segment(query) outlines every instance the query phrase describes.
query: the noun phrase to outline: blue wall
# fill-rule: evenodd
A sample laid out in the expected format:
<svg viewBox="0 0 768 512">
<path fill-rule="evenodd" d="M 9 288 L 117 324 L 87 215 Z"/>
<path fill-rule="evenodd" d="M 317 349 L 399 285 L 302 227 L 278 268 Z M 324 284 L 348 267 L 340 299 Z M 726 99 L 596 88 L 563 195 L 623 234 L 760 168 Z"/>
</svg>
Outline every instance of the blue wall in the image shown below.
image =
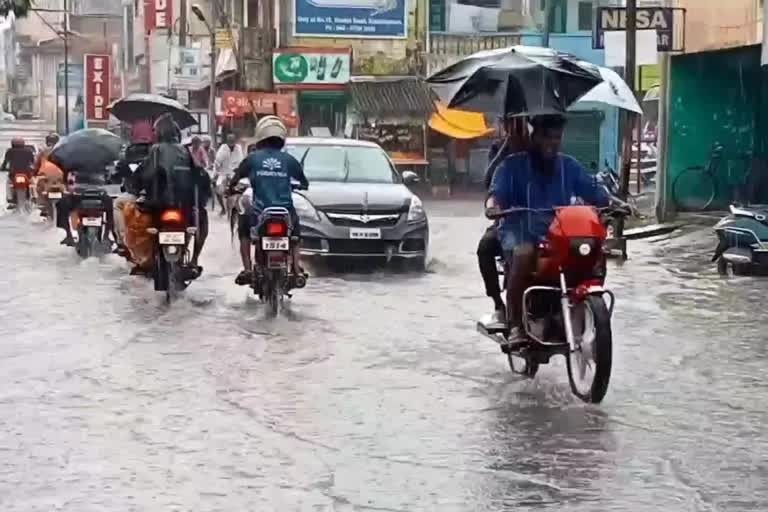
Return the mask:
<svg viewBox="0 0 768 512">
<path fill-rule="evenodd" d="M 589 110 L 593 109 L 602 110 L 605 116 L 601 128 L 601 140 L 600 144 L 601 156 L 600 168 L 605 160 L 612 163 L 614 169 L 618 169 L 619 159 L 618 137 L 619 133 L 619 109 L 614 107 L 604 107 L 600 105 L 580 106 L 574 110 Z M 572 54 L 579 58 L 598 65 L 604 65 L 604 50 L 592 49 L 592 36 L 588 33 L 568 33 L 564 34 L 550 34 L 550 47 L 554 49 Z M 521 35 L 521 44 L 531 46 L 542 46 L 542 35 L 535 33 Z"/>
</svg>

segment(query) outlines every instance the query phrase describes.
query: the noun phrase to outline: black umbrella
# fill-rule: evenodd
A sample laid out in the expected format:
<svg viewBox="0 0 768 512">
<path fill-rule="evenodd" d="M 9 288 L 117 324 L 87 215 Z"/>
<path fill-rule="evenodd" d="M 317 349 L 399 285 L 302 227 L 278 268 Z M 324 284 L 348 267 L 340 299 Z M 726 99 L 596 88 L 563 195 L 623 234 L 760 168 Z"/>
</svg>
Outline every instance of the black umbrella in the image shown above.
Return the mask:
<svg viewBox="0 0 768 512">
<path fill-rule="evenodd" d="M 194 116 L 180 103 L 176 100 L 155 94 L 139 93 L 134 93 L 113 102 L 108 109 L 113 116 L 119 120 L 128 123 L 149 119 L 154 119 L 165 113 L 170 113 L 181 130 L 198 124 Z"/>
<path fill-rule="evenodd" d="M 569 106 L 602 81 L 598 68 L 569 55 L 547 48 L 515 46 L 507 48 L 478 52 L 430 76 L 427 80 L 433 90 L 449 107 L 497 115 L 535 115 L 565 112 Z"/>
<path fill-rule="evenodd" d="M 121 138 L 106 130 L 92 128 L 77 131 L 61 139 L 52 150 L 48 158 L 52 162 L 67 173 L 74 172 L 81 176 L 89 175 L 104 178 L 106 166 L 118 159 L 123 143 Z"/>
</svg>

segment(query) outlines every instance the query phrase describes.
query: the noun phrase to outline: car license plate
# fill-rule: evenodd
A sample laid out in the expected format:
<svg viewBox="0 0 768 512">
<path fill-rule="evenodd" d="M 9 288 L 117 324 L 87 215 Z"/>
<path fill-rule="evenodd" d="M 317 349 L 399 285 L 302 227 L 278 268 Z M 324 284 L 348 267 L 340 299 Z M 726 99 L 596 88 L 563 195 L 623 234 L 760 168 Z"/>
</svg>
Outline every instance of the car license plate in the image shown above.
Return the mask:
<svg viewBox="0 0 768 512">
<path fill-rule="evenodd" d="M 268 251 L 289 251 L 289 237 L 267 237 L 262 239 L 262 249 Z"/>
<path fill-rule="evenodd" d="M 90 227 L 100 227 L 102 224 L 102 218 L 98 217 L 84 217 L 81 221 L 83 225 L 83 226 Z"/>
<path fill-rule="evenodd" d="M 62 193 L 60 192 L 49 192 L 48 194 L 48 198 L 51 199 L 61 199 L 62 197 Z"/>
<path fill-rule="evenodd" d="M 377 228 L 350 228 L 350 239 L 381 239 L 381 230 Z"/>
<path fill-rule="evenodd" d="M 184 232 L 160 232 L 158 236 L 159 243 L 162 245 L 184 245 L 186 240 Z"/>
</svg>

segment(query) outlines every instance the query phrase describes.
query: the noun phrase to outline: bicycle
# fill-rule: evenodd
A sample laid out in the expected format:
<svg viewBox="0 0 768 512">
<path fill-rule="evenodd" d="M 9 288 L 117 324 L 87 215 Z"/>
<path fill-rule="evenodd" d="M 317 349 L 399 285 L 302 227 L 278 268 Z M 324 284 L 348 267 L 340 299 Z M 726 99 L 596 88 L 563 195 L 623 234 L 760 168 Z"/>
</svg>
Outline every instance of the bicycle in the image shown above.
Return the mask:
<svg viewBox="0 0 768 512">
<path fill-rule="evenodd" d="M 679 211 L 703 211 L 709 208 L 718 197 L 721 190 L 720 184 L 723 166 L 725 163 L 727 181 L 726 185 L 730 193 L 727 201 L 739 200 L 744 186 L 748 180 L 751 168 L 751 155 L 746 153 L 740 154 L 735 158 L 725 160 L 723 146 L 716 142 L 713 146 L 708 164 L 704 166 L 699 165 L 687 167 L 673 180 L 671 188 L 673 201 Z M 740 172 L 733 172 L 730 164 L 735 161 L 743 161 L 744 169 Z M 732 179 L 735 174 L 737 180 Z"/>
</svg>

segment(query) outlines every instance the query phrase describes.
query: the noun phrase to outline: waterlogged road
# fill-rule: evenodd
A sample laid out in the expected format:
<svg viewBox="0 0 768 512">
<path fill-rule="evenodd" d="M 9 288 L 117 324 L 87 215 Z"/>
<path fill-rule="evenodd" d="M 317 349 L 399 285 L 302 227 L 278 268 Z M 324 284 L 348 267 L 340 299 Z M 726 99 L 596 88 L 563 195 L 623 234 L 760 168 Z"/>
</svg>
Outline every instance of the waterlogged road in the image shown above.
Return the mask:
<svg viewBox="0 0 768 512">
<path fill-rule="evenodd" d="M 267 321 L 260 306 L 231 282 L 239 264 L 224 223 L 217 221 L 204 262 L 206 273 L 172 309 L 164 307 L 148 282 L 127 276 L 126 266 L 118 258 L 80 262 L 72 250 L 57 245 L 60 236 L 32 220 L 11 215 L 0 217 L 0 482 L 0 510 L 10 511 L 471 511 L 768 511 L 768 422 L 765 281 L 746 279 L 720 280 L 707 262 L 711 241 L 707 230 L 668 240 L 632 244 L 633 260 L 611 270 L 611 283 L 617 294 L 614 377 L 606 401 L 599 407 L 585 405 L 571 398 L 562 360 L 544 369 L 533 382 L 514 379 L 497 347 L 474 331 L 474 321 L 488 309 L 475 266 L 474 245 L 484 226 L 476 206 L 442 204 L 432 207 L 433 255 L 427 275 L 399 275 L 383 272 L 313 278 L 307 288 L 297 292 L 287 316 Z"/>
</svg>

